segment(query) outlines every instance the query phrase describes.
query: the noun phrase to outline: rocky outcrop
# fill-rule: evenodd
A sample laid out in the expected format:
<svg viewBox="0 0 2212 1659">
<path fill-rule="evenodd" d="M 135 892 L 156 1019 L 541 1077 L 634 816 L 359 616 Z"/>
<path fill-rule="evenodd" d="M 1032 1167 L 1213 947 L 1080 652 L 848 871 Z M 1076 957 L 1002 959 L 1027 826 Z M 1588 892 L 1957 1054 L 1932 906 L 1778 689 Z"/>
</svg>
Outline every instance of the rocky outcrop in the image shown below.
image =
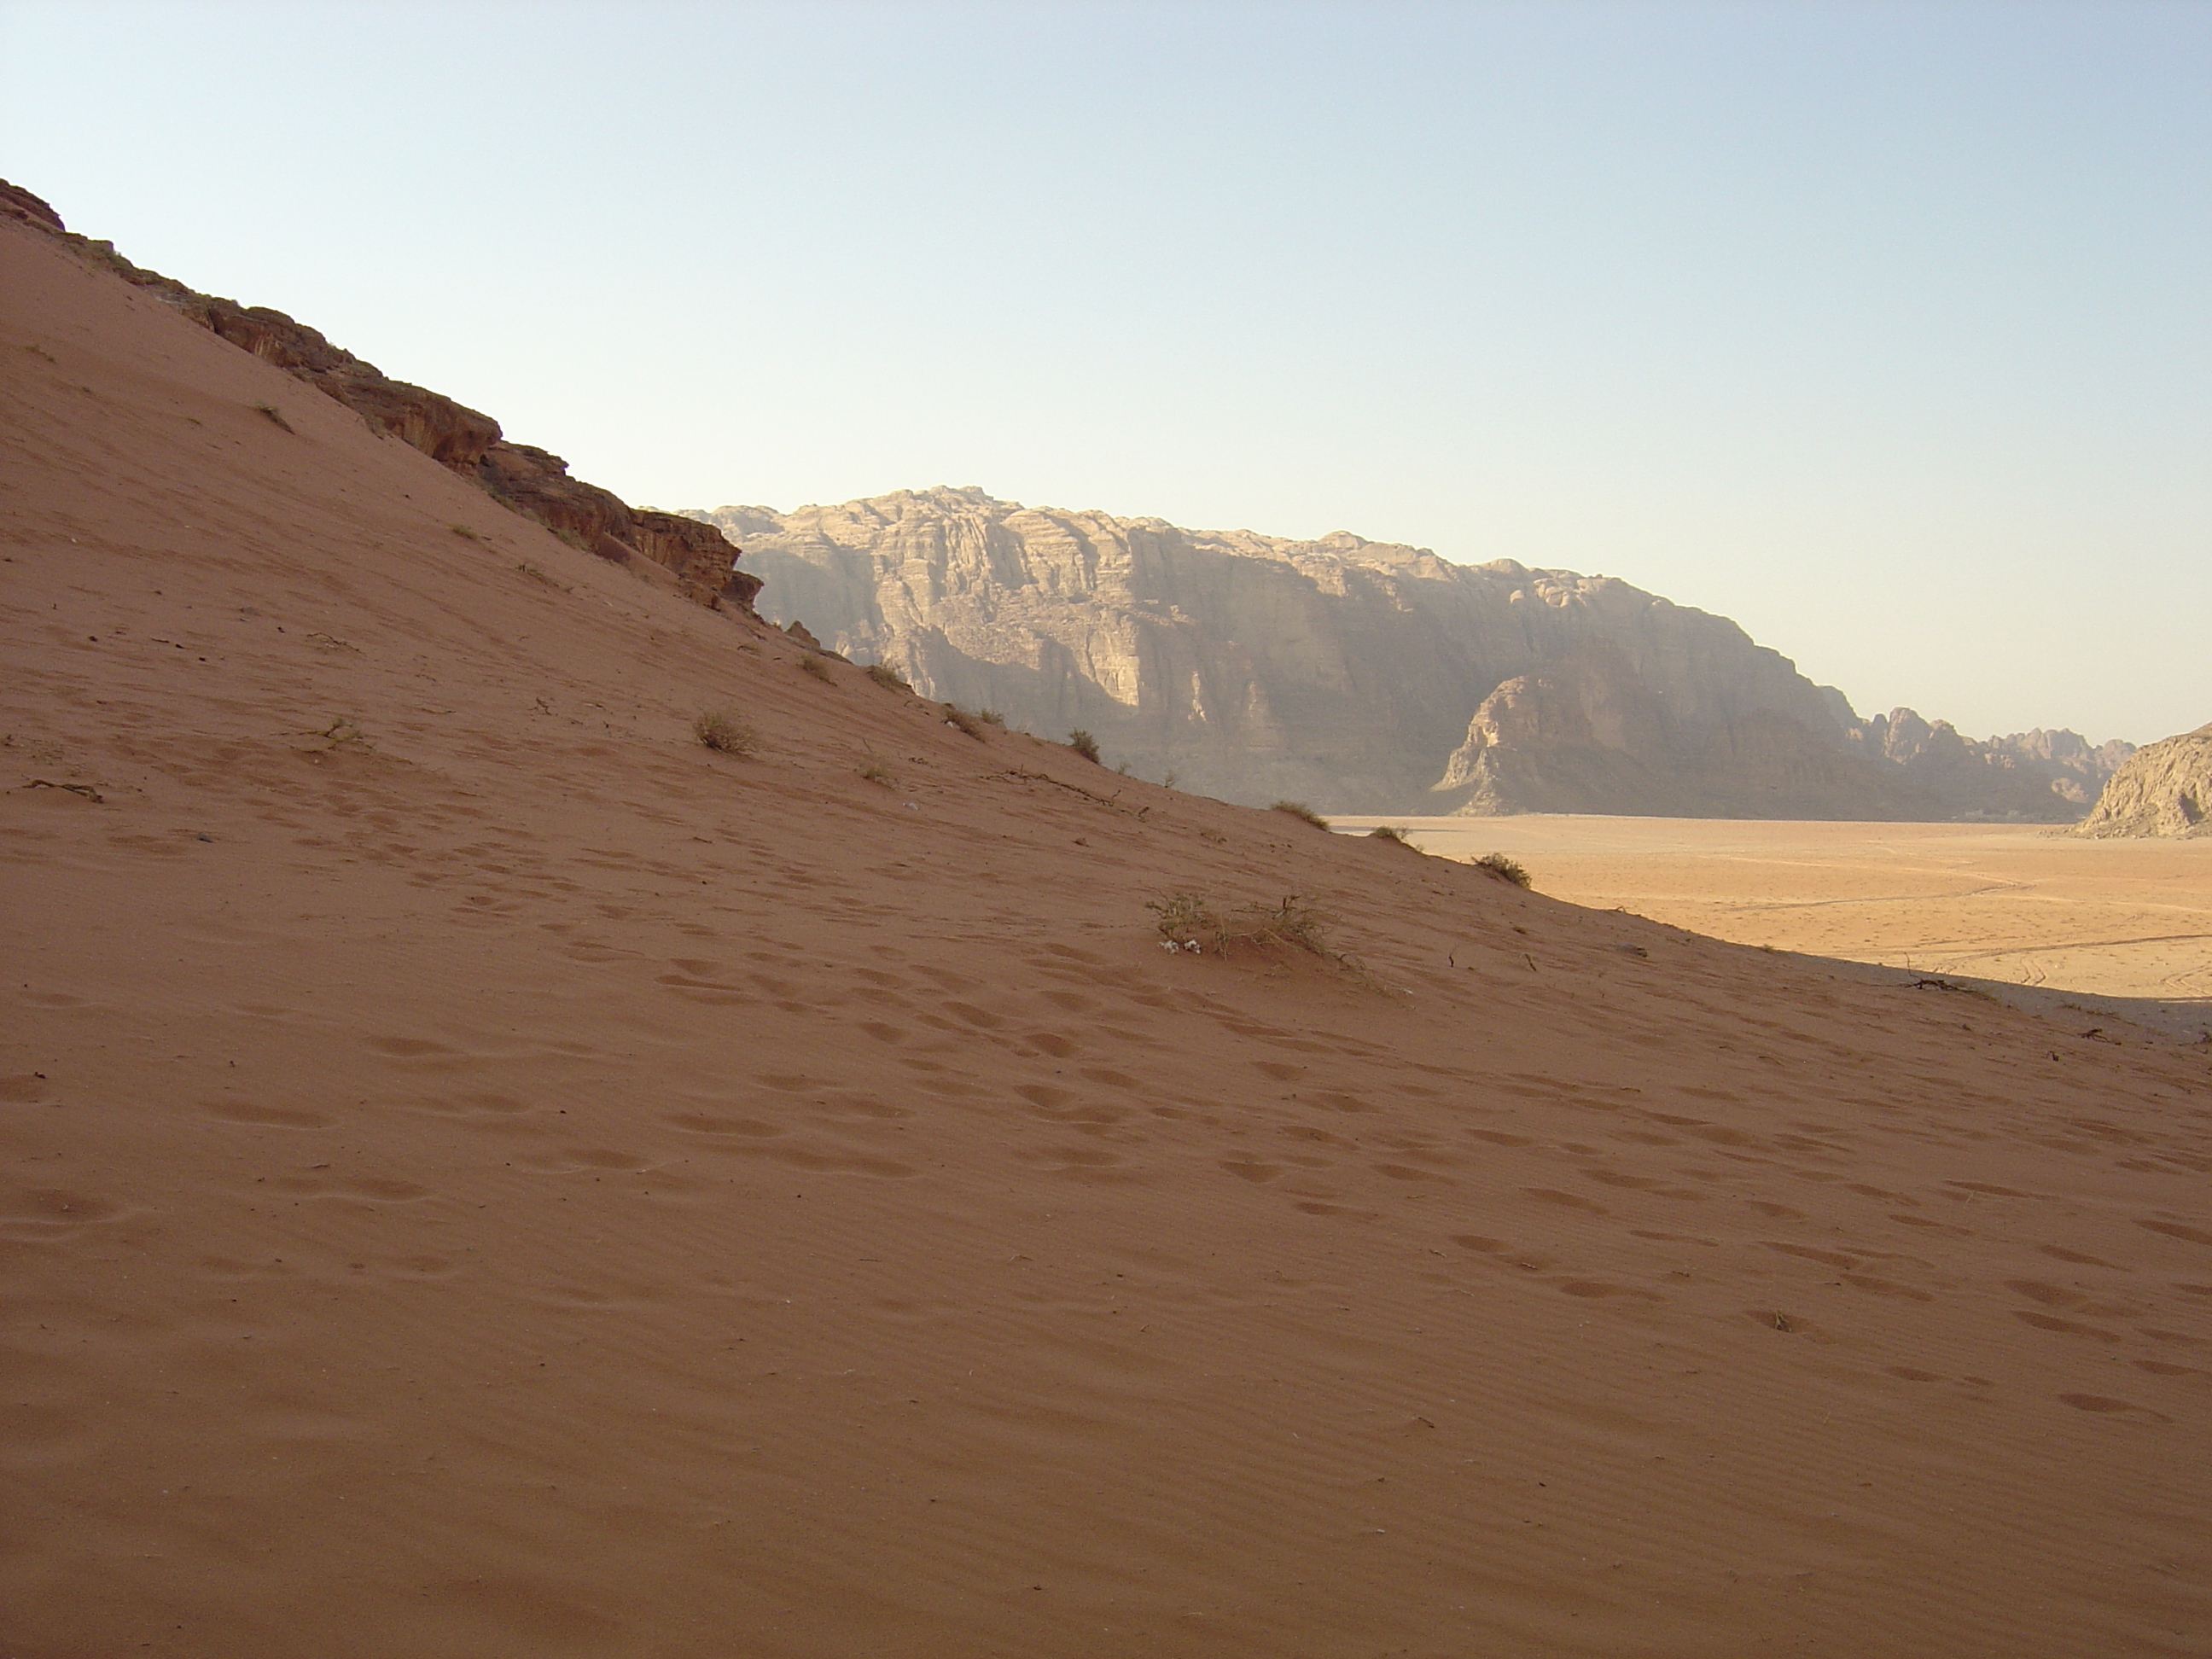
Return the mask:
<svg viewBox="0 0 2212 1659">
<path fill-rule="evenodd" d="M 611 493 L 568 477 L 566 461 L 541 449 L 507 442 L 495 419 L 422 387 L 396 380 L 283 313 L 203 294 L 127 260 L 109 243 L 70 234 L 52 208 L 28 191 L 0 179 L 0 215 L 32 226 L 71 246 L 79 256 L 155 295 L 198 325 L 292 374 L 354 410 L 374 429 L 389 434 L 476 483 L 509 507 L 548 526 L 575 544 L 639 569 L 700 605 L 750 611 L 759 579 L 732 568 L 740 550 L 721 533 L 683 515 L 632 507 Z"/>
<path fill-rule="evenodd" d="M 745 539 L 749 562 L 768 580 L 762 611 L 777 623 L 802 622 L 836 651 L 891 665 L 931 696 L 997 709 L 1042 734 L 1085 729 L 1135 770 L 1234 800 L 1304 799 L 1328 810 L 1412 813 L 1558 811 L 1862 818 L 2021 817 L 2062 822 L 2076 817 L 2100 780 L 2092 750 L 2072 733 L 2036 734 L 2051 753 L 1972 743 L 1905 711 L 1862 722 L 1839 692 L 1814 685 L 1726 618 L 1680 606 L 1620 580 L 1498 562 L 1474 568 L 1340 532 L 1310 542 L 1006 503 L 973 489 L 936 489 L 791 512 L 732 506 L 696 514 Z"/>
<path fill-rule="evenodd" d="M 2137 750 L 2114 772 L 2078 833 L 2092 837 L 2192 836 L 2212 835 L 2212 723 Z"/>
<path fill-rule="evenodd" d="M 1863 752 L 1879 760 L 1914 794 L 1941 805 L 1945 818 L 2069 819 L 2080 817 L 2135 746 L 2118 739 L 2094 747 L 2072 731 L 2033 731 L 1979 741 L 1964 737 L 1945 720 L 1928 721 L 1908 708 L 1855 723 L 1846 721 L 1847 732 Z"/>
</svg>

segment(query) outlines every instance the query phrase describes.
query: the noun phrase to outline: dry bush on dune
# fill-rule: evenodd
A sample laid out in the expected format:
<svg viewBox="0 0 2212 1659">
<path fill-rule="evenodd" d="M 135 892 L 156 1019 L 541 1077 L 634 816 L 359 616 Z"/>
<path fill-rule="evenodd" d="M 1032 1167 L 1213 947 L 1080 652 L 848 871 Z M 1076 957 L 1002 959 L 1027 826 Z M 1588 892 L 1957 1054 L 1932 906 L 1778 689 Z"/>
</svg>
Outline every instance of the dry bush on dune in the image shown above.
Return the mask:
<svg viewBox="0 0 2212 1659">
<path fill-rule="evenodd" d="M 834 684 L 834 678 L 823 659 L 809 653 L 799 659 L 799 666 L 802 671 L 825 683 Z"/>
<path fill-rule="evenodd" d="M 1404 826 L 1379 825 L 1368 831 L 1370 838 L 1380 838 L 1419 850 L 1410 840 L 1410 830 Z"/>
<path fill-rule="evenodd" d="M 1473 861 L 1474 866 L 1497 878 L 1523 889 L 1532 888 L 1532 879 L 1527 870 L 1517 861 L 1501 853 L 1492 853 Z"/>
<path fill-rule="evenodd" d="M 988 741 L 985 731 L 986 720 L 983 715 L 953 703 L 943 704 L 945 722 L 979 741 Z"/>
<path fill-rule="evenodd" d="M 887 664 L 878 662 L 866 665 L 865 672 L 870 679 L 887 689 L 905 692 L 912 691 L 911 684 Z"/>
<path fill-rule="evenodd" d="M 750 755 L 755 750 L 758 736 L 752 726 L 725 711 L 706 711 L 697 716 L 692 726 L 696 741 L 713 750 L 740 757 Z"/>
<path fill-rule="evenodd" d="M 1094 763 L 1102 763 L 1098 743 L 1087 730 L 1077 729 L 1069 732 L 1066 745 L 1084 758 Z"/>
<path fill-rule="evenodd" d="M 861 779 L 888 787 L 892 787 L 895 781 L 893 775 L 888 769 L 879 763 L 872 763 L 860 769 L 858 775 Z"/>
<path fill-rule="evenodd" d="M 1328 946 L 1322 918 L 1311 905 L 1294 894 L 1274 904 L 1249 903 L 1225 915 L 1202 895 L 1178 890 L 1146 902 L 1146 908 L 1156 914 L 1158 930 L 1170 950 L 1197 952 L 1210 945 L 1225 956 L 1232 945 L 1284 944 L 1334 959 L 1340 959 Z"/>
<path fill-rule="evenodd" d="M 266 403 L 258 403 L 252 405 L 255 411 L 262 415 L 277 427 L 288 433 L 294 433 L 295 429 L 276 405 Z"/>
<path fill-rule="evenodd" d="M 1200 952 L 1208 943 L 1224 948 L 1228 937 L 1222 919 L 1207 901 L 1199 895 L 1178 890 L 1146 902 L 1146 908 L 1157 914 L 1157 927 L 1167 950 Z"/>
<path fill-rule="evenodd" d="M 975 711 L 975 717 L 982 723 L 1005 729 L 1006 726 L 1006 720 L 1003 713 L 991 708 L 985 708 Z"/>
<path fill-rule="evenodd" d="M 1329 821 L 1304 804 L 1285 800 L 1279 800 L 1273 804 L 1272 810 L 1293 817 L 1324 831 L 1330 830 Z"/>
</svg>

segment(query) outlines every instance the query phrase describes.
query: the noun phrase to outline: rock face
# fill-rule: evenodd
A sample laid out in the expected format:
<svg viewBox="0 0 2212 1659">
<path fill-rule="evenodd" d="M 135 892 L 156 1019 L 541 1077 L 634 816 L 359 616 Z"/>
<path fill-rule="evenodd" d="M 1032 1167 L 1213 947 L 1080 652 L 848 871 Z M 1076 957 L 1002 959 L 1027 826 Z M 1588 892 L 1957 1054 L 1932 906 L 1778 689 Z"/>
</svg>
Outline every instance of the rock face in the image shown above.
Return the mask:
<svg viewBox="0 0 2212 1659">
<path fill-rule="evenodd" d="M 1620 580 L 1499 562 L 1473 568 L 1340 532 L 1309 542 L 1006 503 L 973 489 L 935 489 L 781 514 L 757 506 L 697 514 L 747 543 L 750 564 L 767 580 L 762 613 L 780 623 L 800 622 L 840 653 L 892 665 L 931 696 L 994 708 L 1041 734 L 1090 730 L 1115 762 L 1235 801 L 1297 798 L 1327 810 L 1415 813 L 1551 811 L 1851 818 L 2077 817 L 2118 756 L 2063 732 L 1976 744 L 1905 710 L 1862 722 L 1839 692 L 1814 685 L 1727 619 L 1672 604 Z"/>
<path fill-rule="evenodd" d="M 2093 837 L 2152 836 L 2191 836 L 2212 835 L 2212 723 L 2139 749 L 2114 772 L 2078 833 Z"/>
<path fill-rule="evenodd" d="M 28 191 L 0 179 L 0 213 L 53 235 L 86 259 L 157 295 L 198 325 L 297 377 L 356 411 L 371 428 L 394 436 L 477 484 L 507 507 L 550 527 L 574 544 L 627 565 L 705 606 L 750 611 L 759 579 L 732 568 L 739 550 L 718 531 L 684 515 L 630 507 L 611 493 L 568 477 L 566 461 L 543 450 L 505 441 L 497 421 L 432 391 L 394 380 L 281 312 L 200 294 L 170 278 L 135 265 L 108 244 L 69 233 L 52 207 Z"/>
</svg>

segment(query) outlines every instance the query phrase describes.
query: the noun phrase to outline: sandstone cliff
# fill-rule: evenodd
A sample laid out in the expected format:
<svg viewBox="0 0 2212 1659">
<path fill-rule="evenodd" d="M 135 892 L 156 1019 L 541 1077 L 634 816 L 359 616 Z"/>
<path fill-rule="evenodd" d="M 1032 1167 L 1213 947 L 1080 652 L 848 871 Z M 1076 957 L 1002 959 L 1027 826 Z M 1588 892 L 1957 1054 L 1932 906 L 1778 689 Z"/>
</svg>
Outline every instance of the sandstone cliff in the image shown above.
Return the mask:
<svg viewBox="0 0 2212 1659">
<path fill-rule="evenodd" d="M 2137 750 L 2110 778 L 2094 807 L 2077 833 L 2094 837 L 2151 836 L 2191 836 L 2212 835 L 2212 723 Z"/>
<path fill-rule="evenodd" d="M 568 476 L 566 461 L 541 449 L 505 441 L 496 420 L 433 392 L 394 380 L 283 313 L 205 295 L 129 262 L 109 244 L 70 233 L 52 207 L 28 191 L 0 179 L 0 214 L 54 236 L 84 258 L 155 295 L 196 324 L 283 369 L 355 410 L 372 429 L 396 437 L 483 488 L 504 505 L 550 527 L 574 544 L 618 562 L 709 608 L 750 611 L 758 579 L 732 568 L 739 550 L 719 532 L 689 516 L 630 507 L 611 493 Z"/>
<path fill-rule="evenodd" d="M 1862 818 L 2023 817 L 2062 822 L 2078 816 L 2111 764 L 2070 732 L 1982 744 L 1904 710 L 1868 722 L 1725 618 L 1678 605 L 1617 580 L 1498 562 L 1473 568 L 1340 532 L 1311 542 L 1001 502 L 974 489 L 937 489 L 783 513 L 733 506 L 697 514 L 745 540 L 771 620 L 800 623 L 846 655 L 892 665 L 932 696 L 993 708 L 1042 734 L 1085 728 L 1135 771 L 1237 801 L 1296 797 L 1328 810 L 1412 813 L 1558 811 Z"/>
</svg>

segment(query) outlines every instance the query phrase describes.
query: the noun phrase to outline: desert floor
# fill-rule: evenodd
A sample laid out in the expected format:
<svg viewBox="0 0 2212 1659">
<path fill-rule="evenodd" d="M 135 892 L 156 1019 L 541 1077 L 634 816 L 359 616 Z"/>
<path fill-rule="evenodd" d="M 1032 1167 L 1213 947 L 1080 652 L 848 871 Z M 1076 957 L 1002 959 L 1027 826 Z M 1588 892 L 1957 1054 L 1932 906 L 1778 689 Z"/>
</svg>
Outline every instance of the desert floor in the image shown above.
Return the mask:
<svg viewBox="0 0 2212 1659">
<path fill-rule="evenodd" d="M 0 224 L 0 1654 L 9 1659 L 1130 1659 L 2070 1658 L 2212 1652 L 2212 1050 L 2132 1026 L 2102 1031 L 1880 969 L 1754 949 L 1560 898 L 1561 864 L 1504 823 L 1479 829 L 1537 866 L 1534 894 L 1453 861 L 1121 779 L 1033 737 L 981 732 L 742 615 L 709 613 L 506 512 L 471 482 L 32 231 Z M 1259 942 L 1167 951 L 1147 906 L 1181 891 L 1229 912 L 1298 892 L 1334 918 L 1334 956 Z M 693 719 L 727 707 L 758 729 L 746 757 L 702 749 Z M 1633 881 L 1597 899 L 1660 908 Z"/>
<path fill-rule="evenodd" d="M 2212 841 L 2086 841 L 2038 826 L 1755 821 L 1528 815 L 1504 818 L 1335 819 L 1338 829 L 1359 833 L 1385 822 L 1407 825 L 1423 850 L 1460 860 L 1500 851 L 1524 863 L 1541 890 L 1583 906 L 1626 910 L 1734 942 L 1943 974 L 2201 1007 L 2212 1019 Z"/>
</svg>

